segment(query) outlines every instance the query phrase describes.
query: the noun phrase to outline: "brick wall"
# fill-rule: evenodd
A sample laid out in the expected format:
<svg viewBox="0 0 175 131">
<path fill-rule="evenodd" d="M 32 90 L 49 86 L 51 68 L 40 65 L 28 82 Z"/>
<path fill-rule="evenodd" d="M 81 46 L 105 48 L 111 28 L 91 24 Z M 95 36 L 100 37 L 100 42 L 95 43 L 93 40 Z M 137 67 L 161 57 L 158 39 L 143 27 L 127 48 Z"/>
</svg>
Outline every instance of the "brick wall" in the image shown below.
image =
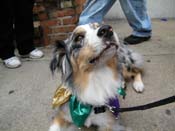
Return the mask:
<svg viewBox="0 0 175 131">
<path fill-rule="evenodd" d="M 68 5 L 65 4 L 65 7 L 62 7 L 55 2 L 57 1 L 51 0 L 35 0 L 36 2 L 33 10 L 35 19 L 34 22 L 35 29 L 36 28 L 40 27 L 39 29 L 41 33 L 40 34 L 40 42 L 45 46 L 51 44 L 55 42 L 55 40 L 62 40 L 66 39 L 76 26 L 76 25 L 78 21 L 79 15 L 81 12 L 83 8 L 83 3 L 84 5 L 85 0 L 72 0 L 72 6 Z M 39 37 L 36 37 L 35 42 L 37 43 Z M 66 1 L 64 0 L 63 0 L 61 1 Z"/>
</svg>

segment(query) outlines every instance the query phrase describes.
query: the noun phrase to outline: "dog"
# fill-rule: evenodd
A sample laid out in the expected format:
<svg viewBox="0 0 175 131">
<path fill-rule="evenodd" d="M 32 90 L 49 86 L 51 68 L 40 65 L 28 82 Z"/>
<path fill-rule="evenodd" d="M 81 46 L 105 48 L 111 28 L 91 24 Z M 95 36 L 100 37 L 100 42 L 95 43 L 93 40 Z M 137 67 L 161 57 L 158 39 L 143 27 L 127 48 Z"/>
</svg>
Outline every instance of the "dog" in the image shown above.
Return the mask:
<svg viewBox="0 0 175 131">
<path fill-rule="evenodd" d="M 54 56 L 51 62 L 50 66 L 52 73 L 57 69 L 61 70 L 62 78 L 62 83 L 68 87 L 71 92 L 76 98 L 80 103 L 87 104 L 92 106 L 92 110 L 83 125 L 87 127 L 94 125 L 98 126 L 100 131 L 104 131 L 109 130 L 116 131 L 118 126 L 116 118 L 110 110 L 108 105 L 109 99 L 113 99 L 118 95 L 115 90 L 123 85 L 123 82 L 128 82 L 128 80 L 133 80 L 133 88 L 138 92 L 143 92 L 144 86 L 142 79 L 142 57 L 138 54 L 127 48 L 127 46 L 120 42 L 116 33 L 115 33 L 110 25 L 102 25 L 95 23 L 89 24 L 77 26 L 74 30 L 69 38 L 65 41 L 57 41 L 56 48 L 54 52 Z M 62 104 L 57 117 L 54 118 L 54 122 L 50 127 L 49 131 L 61 131 L 65 125 L 69 127 L 65 130 L 75 130 L 78 128 L 72 124 L 73 122 L 69 108 L 69 102 Z M 95 107 L 103 107 L 103 111 L 99 113 L 95 113 L 94 109 L 99 109 Z"/>
</svg>

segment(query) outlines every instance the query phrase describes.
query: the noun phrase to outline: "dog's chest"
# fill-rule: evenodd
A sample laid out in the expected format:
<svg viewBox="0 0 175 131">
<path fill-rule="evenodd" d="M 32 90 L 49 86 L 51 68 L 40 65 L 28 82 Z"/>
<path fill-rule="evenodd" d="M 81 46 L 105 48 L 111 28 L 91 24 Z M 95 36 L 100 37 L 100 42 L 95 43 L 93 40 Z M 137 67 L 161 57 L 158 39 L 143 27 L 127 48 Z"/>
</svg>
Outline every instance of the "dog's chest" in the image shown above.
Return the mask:
<svg viewBox="0 0 175 131">
<path fill-rule="evenodd" d="M 89 104 L 96 105 L 103 105 L 108 102 L 109 99 L 115 97 L 116 95 L 117 88 L 120 86 L 120 82 L 116 77 L 115 79 L 114 74 L 110 68 L 106 67 L 102 68 L 97 69 L 89 75 L 89 79 L 88 84 L 84 91 L 79 95 L 81 101 L 82 101 Z"/>
</svg>

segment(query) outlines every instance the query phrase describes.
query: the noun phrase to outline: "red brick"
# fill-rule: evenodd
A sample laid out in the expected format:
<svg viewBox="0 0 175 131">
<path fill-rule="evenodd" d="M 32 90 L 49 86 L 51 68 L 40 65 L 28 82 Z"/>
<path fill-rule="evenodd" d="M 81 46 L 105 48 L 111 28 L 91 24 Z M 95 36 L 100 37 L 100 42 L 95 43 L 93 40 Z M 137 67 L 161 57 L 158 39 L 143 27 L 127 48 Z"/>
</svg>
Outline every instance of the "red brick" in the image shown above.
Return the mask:
<svg viewBox="0 0 175 131">
<path fill-rule="evenodd" d="M 35 47 L 37 47 L 44 46 L 44 44 L 42 39 L 34 39 L 33 44 L 34 42 Z"/>
<path fill-rule="evenodd" d="M 75 0 L 75 4 L 78 5 L 84 5 L 84 4 L 86 0 Z"/>
<path fill-rule="evenodd" d="M 60 24 L 60 22 L 58 20 L 54 19 L 52 20 L 41 21 L 41 26 L 43 27 L 47 26 L 46 27 L 50 26 L 54 26 Z"/>
<path fill-rule="evenodd" d="M 48 35 L 49 34 L 51 33 L 51 29 L 48 27 L 42 27 L 43 31 L 43 33 Z"/>
<path fill-rule="evenodd" d="M 36 5 L 35 7 L 34 5 L 33 12 L 35 13 L 44 12 L 45 11 L 45 7 L 41 5 Z"/>
<path fill-rule="evenodd" d="M 38 13 L 38 9 L 37 6 L 34 6 L 33 8 L 33 12 L 34 14 Z"/>
<path fill-rule="evenodd" d="M 43 12 L 44 13 L 40 13 L 38 14 L 39 20 L 44 21 L 42 20 L 47 20 L 48 18 L 48 17 L 47 13 Z"/>
<path fill-rule="evenodd" d="M 58 10 L 55 7 L 53 10 L 50 10 L 45 6 L 43 6 L 47 4 L 42 3 L 46 0 L 36 0 L 37 3 L 34 7 L 33 12 L 37 14 L 39 17 L 40 22 L 43 30 L 43 38 L 42 38 L 44 45 L 49 45 L 47 44 L 55 43 L 55 40 L 65 40 L 68 36 L 69 32 L 72 32 L 73 30 L 76 26 L 78 19 L 78 15 L 82 12 L 83 8 L 83 6 L 86 0 L 74 0 L 76 8 L 67 8 L 62 10 Z M 57 10 L 55 11 L 54 11 L 55 9 Z M 46 10 L 47 8 L 48 10 Z M 59 26 L 60 25 L 62 26 Z"/>
<path fill-rule="evenodd" d="M 72 25 L 68 26 L 56 27 L 52 29 L 52 33 L 61 33 L 59 32 L 63 33 L 67 33 L 71 32 L 75 29 L 76 25 Z"/>
<path fill-rule="evenodd" d="M 50 44 L 50 40 L 48 36 L 47 37 L 43 37 L 43 41 L 42 41 L 45 46 L 49 45 Z"/>
<path fill-rule="evenodd" d="M 42 40 L 43 45 L 48 45 L 49 43 L 49 39 L 48 34 L 52 33 L 51 32 L 50 28 L 46 26 L 42 26 L 43 35 Z"/>
<path fill-rule="evenodd" d="M 63 25 L 74 24 L 76 24 L 78 20 L 77 16 L 75 16 L 68 18 L 64 18 L 63 21 Z"/>
<path fill-rule="evenodd" d="M 76 9 L 76 14 L 79 14 L 77 15 L 81 14 L 82 10 L 83 12 L 83 7 L 81 6 L 77 6 Z"/>
<path fill-rule="evenodd" d="M 35 0 L 35 2 L 43 2 L 43 0 Z"/>
<path fill-rule="evenodd" d="M 52 44 L 56 42 L 58 40 L 63 40 L 67 39 L 68 35 L 69 34 L 60 34 L 58 35 L 50 36 L 49 40 L 50 38 L 50 44 Z"/>
<path fill-rule="evenodd" d="M 75 9 L 69 8 L 70 9 L 59 10 L 52 12 L 50 15 L 51 18 L 55 18 L 59 17 L 70 16 L 75 15 Z"/>
<path fill-rule="evenodd" d="M 51 14 L 50 12 L 50 17 L 53 18 L 57 18 L 59 15 L 59 17 L 63 17 L 64 16 L 64 12 L 60 10 L 58 11 L 59 10 L 52 12 Z"/>
<path fill-rule="evenodd" d="M 49 38 L 48 33 L 45 33 L 48 31 L 43 32 L 43 34 L 42 41 L 41 41 L 43 45 L 49 45 L 49 40 L 50 42 Z"/>
<path fill-rule="evenodd" d="M 75 9 L 64 9 L 64 16 L 70 16 L 75 15 Z"/>
</svg>

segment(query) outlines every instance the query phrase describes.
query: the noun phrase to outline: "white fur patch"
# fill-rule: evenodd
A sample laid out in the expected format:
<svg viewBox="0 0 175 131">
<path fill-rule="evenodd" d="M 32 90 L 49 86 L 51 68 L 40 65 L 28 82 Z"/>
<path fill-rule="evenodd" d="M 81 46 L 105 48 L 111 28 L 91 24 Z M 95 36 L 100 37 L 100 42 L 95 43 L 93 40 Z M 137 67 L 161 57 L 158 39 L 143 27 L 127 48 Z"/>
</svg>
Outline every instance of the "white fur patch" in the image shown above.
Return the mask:
<svg viewBox="0 0 175 131">
<path fill-rule="evenodd" d="M 133 84 L 134 89 L 138 92 L 143 92 L 144 88 L 144 86 L 143 82 L 139 81 L 134 81 Z"/>
<path fill-rule="evenodd" d="M 122 85 L 120 81 L 115 79 L 113 74 L 110 68 L 106 67 L 103 68 L 99 67 L 100 68 L 96 68 L 90 75 L 88 86 L 84 91 L 83 93 L 78 94 L 79 99 L 83 102 L 86 103 L 94 105 L 103 105 L 107 103 L 109 99 L 115 97 L 117 93 L 117 88 Z"/>
<path fill-rule="evenodd" d="M 98 114 L 94 114 L 94 112 L 91 112 L 90 118 L 89 116 L 87 119 L 85 124 L 88 128 L 89 127 L 93 124 L 100 126 L 106 125 L 105 126 L 107 125 L 105 124 L 112 123 L 113 122 L 113 118 L 112 120 L 110 116 L 108 113 L 100 113 L 97 115 Z"/>
<path fill-rule="evenodd" d="M 58 124 L 54 124 L 50 126 L 49 131 L 61 131 L 60 126 Z"/>
</svg>

